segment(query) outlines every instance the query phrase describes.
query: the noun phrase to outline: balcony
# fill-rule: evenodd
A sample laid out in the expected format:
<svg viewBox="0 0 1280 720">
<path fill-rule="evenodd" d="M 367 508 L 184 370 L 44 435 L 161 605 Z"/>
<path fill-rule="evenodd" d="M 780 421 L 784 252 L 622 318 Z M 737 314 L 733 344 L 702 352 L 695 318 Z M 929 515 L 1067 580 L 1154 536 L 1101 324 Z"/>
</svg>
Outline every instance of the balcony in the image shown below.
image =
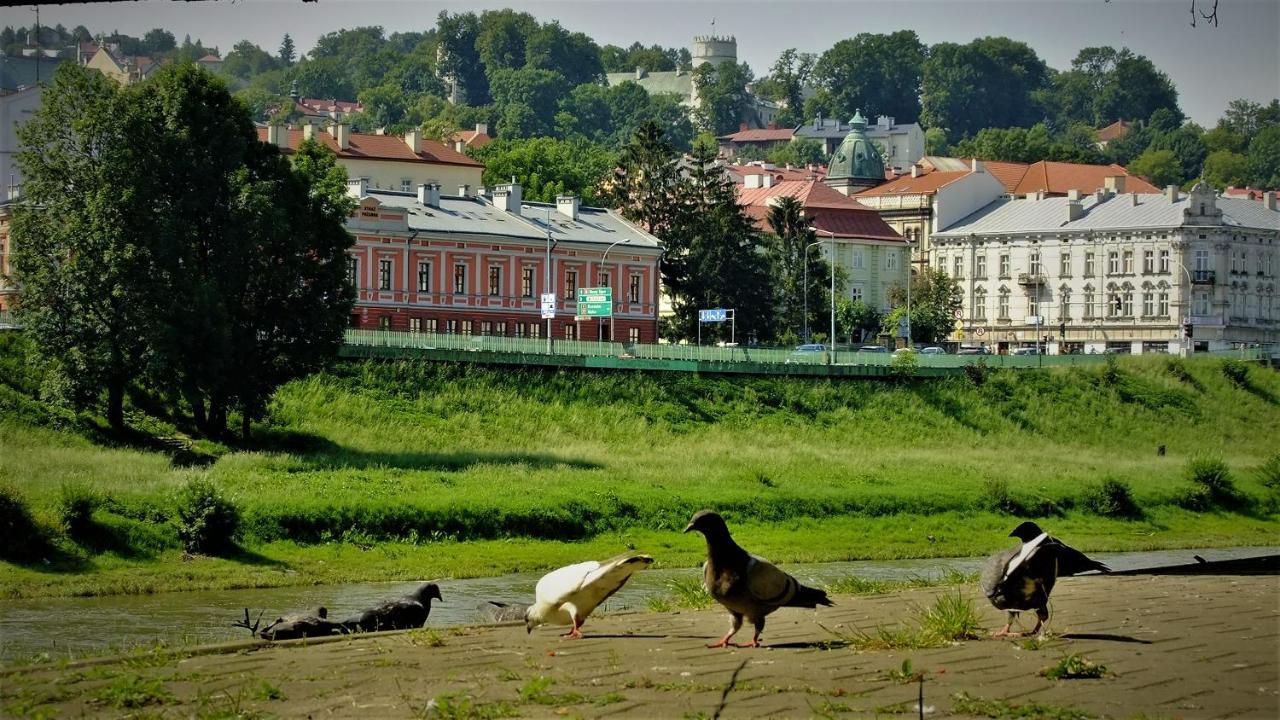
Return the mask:
<svg viewBox="0 0 1280 720">
<path fill-rule="evenodd" d="M 1042 274 L 1020 273 L 1017 281 L 1019 285 L 1030 287 L 1039 287 L 1046 284 L 1046 279 Z"/>
<path fill-rule="evenodd" d="M 1191 276 L 1191 283 L 1194 285 L 1198 284 L 1203 285 L 1213 285 L 1215 282 L 1215 271 L 1211 270 L 1194 270 L 1190 272 Z"/>
</svg>

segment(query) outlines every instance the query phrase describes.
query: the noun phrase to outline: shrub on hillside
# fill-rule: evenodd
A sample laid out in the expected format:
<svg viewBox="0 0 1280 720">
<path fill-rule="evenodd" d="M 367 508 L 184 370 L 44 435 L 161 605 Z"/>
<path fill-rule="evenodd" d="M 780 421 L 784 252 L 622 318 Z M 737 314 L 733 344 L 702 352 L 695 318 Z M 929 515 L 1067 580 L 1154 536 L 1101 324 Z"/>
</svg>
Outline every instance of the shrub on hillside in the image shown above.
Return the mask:
<svg viewBox="0 0 1280 720">
<path fill-rule="evenodd" d="M 1130 486 L 1122 480 L 1109 477 L 1097 484 L 1086 488 L 1082 498 L 1082 506 L 1090 512 L 1101 516 L 1130 519 L 1143 517 L 1143 512 L 1133 497 Z"/>
<path fill-rule="evenodd" d="M 1228 359 L 1223 361 L 1221 369 L 1224 376 L 1237 388 L 1244 388 L 1248 386 L 1249 382 L 1249 368 L 1247 364 L 1240 360 Z"/>
<path fill-rule="evenodd" d="M 79 484 L 65 484 L 61 487 L 57 507 L 58 515 L 65 530 L 72 538 L 79 539 L 86 537 L 93 524 L 92 515 L 102 502 L 102 498 L 89 487 Z"/>
<path fill-rule="evenodd" d="M 1272 511 L 1280 510 L 1280 452 L 1275 452 L 1267 460 L 1254 470 L 1254 474 L 1259 483 L 1267 490 L 1269 504 Z"/>
<path fill-rule="evenodd" d="M 17 489 L 7 484 L 0 484 L 0 539 L 0 558 L 16 562 L 27 562 L 35 559 L 46 546 L 44 533 L 35 521 L 24 499 Z"/>
<path fill-rule="evenodd" d="M 1198 456 L 1189 461 L 1186 471 L 1186 477 L 1191 484 L 1178 499 L 1178 504 L 1187 509 L 1198 511 L 1205 511 L 1217 508 L 1234 509 L 1242 507 L 1246 500 L 1242 493 L 1236 488 L 1228 467 L 1219 457 Z"/>
<path fill-rule="evenodd" d="M 977 361 L 964 366 L 964 372 L 967 379 L 976 387 L 981 387 L 986 381 L 989 370 L 985 358 L 979 357 Z"/>
<path fill-rule="evenodd" d="M 894 355 L 891 361 L 891 371 L 894 377 L 899 380 L 903 380 L 914 378 L 918 373 L 919 365 L 919 361 L 914 352 L 905 352 Z"/>
<path fill-rule="evenodd" d="M 232 549 L 240 524 L 240 514 L 235 505 L 224 497 L 212 483 L 207 480 L 197 478 L 188 482 L 178 493 L 176 513 L 177 533 L 187 551 L 193 553 L 218 554 Z"/>
</svg>

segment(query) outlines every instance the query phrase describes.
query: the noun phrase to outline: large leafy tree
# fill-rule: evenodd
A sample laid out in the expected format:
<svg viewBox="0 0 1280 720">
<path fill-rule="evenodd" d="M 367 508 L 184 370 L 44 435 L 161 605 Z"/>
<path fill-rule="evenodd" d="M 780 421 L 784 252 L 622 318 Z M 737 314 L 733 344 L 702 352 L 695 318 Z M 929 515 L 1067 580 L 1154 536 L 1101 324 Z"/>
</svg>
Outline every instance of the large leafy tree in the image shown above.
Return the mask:
<svg viewBox="0 0 1280 720">
<path fill-rule="evenodd" d="M 746 88 L 753 78 L 748 65 L 726 61 L 716 65 L 708 63 L 700 66 L 693 72 L 693 82 L 697 92 L 698 104 L 694 114 L 699 128 L 717 135 L 733 132 L 737 130 L 741 121 L 747 119 L 749 110 L 749 95 Z"/>
<path fill-rule="evenodd" d="M 859 108 L 866 116 L 889 115 L 904 123 L 916 122 L 921 111 L 919 98 L 923 67 L 927 54 L 927 49 L 913 30 L 902 30 L 889 34 L 861 33 L 852 38 L 839 41 L 822 55 L 812 70 L 816 81 L 827 92 L 829 111 L 843 118 L 851 117 Z"/>
<path fill-rule="evenodd" d="M 600 49 L 590 37 L 580 32 L 569 32 L 556 22 L 552 22 L 535 29 L 527 40 L 525 50 L 527 67 L 559 73 L 571 87 L 603 80 L 604 71 L 600 56 Z"/>
<path fill-rule="evenodd" d="M 1028 45 L 1002 37 L 988 37 L 975 40 L 969 44 L 941 43 L 932 47 L 923 65 L 923 80 L 921 120 L 926 126 L 943 128 L 950 137 L 959 138 L 975 134 L 986 127 L 1030 127 L 1043 117 L 1043 111 L 1037 99 L 1049 82 L 1049 68 Z"/>
<path fill-rule="evenodd" d="M 529 38 L 538 27 L 537 21 L 531 14 L 508 9 L 486 11 L 480 16 L 478 33 L 475 42 L 476 50 L 488 76 L 492 78 L 496 72 L 505 69 L 519 69 L 524 67 L 526 62 L 526 46 Z"/>
<path fill-rule="evenodd" d="M 925 267 L 911 274 L 911 306 L 910 311 L 911 341 L 919 343 L 935 343 L 943 341 L 954 326 L 956 314 L 962 307 L 963 293 L 957 281 L 942 271 L 935 268 Z M 907 289 L 903 286 L 897 285 L 889 290 L 889 301 L 894 307 L 883 319 L 883 332 L 896 336 L 899 320 L 907 315 Z"/>
<path fill-rule="evenodd" d="M 235 77 L 243 79 L 275 69 L 278 65 L 277 60 L 261 48 L 248 40 L 244 40 L 236 44 L 223 60 L 222 71 Z"/>
<path fill-rule="evenodd" d="M 616 165 L 616 159 L 613 153 L 598 145 L 582 139 L 564 140 L 543 137 L 523 140 L 499 139 L 473 151 L 474 156 L 485 164 L 483 182 L 489 186 L 508 181 L 513 177 L 522 185 L 525 199 L 543 202 L 555 202 L 556 196 L 562 194 L 579 195 L 587 205 L 600 205 L 599 185 Z"/>
<path fill-rule="evenodd" d="M 498 117 L 496 132 L 502 137 L 518 138 L 548 135 L 554 127 L 557 102 L 567 89 L 564 78 L 557 73 L 530 68 L 524 68 L 519 70 L 503 69 L 492 73 L 490 77 L 495 112 Z"/>
<path fill-rule="evenodd" d="M 480 19 L 473 13 L 463 13 L 452 15 L 442 10 L 437 19 L 436 34 L 440 57 L 439 70 L 443 78 L 451 78 L 458 83 L 467 103 L 474 105 L 484 105 L 490 101 L 488 81 L 476 42 L 480 32 Z"/>
<path fill-rule="evenodd" d="M 783 196 L 769 208 L 767 219 L 772 235 L 769 247 L 777 295 L 776 335 L 794 334 L 803 338 L 803 328 L 821 328 L 827 326 L 821 319 L 826 316 L 830 298 L 831 265 L 822 257 L 820 246 L 809 247 L 816 242 L 816 235 L 811 226 L 811 220 L 804 215 L 802 204 L 795 197 Z"/>
<path fill-rule="evenodd" d="M 1247 157 L 1250 180 L 1255 186 L 1265 188 L 1280 188 L 1280 124 L 1276 124 L 1259 131 L 1249 145 Z"/>
<path fill-rule="evenodd" d="M 777 121 L 780 126 L 793 126 L 803 122 L 804 88 L 811 82 L 814 66 L 817 60 L 816 56 L 810 53 L 799 53 L 794 47 L 784 51 L 771 68 L 769 75 L 756 83 L 753 89 L 757 95 L 781 102 L 785 105 L 783 112 L 779 114 Z"/>
<path fill-rule="evenodd" d="M 1162 187 L 1172 184 L 1179 184 L 1183 177 L 1183 169 L 1176 154 L 1171 150 L 1166 149 L 1160 150 L 1150 149 L 1145 151 L 1131 162 L 1128 166 L 1129 171 L 1146 179 L 1158 187 Z"/>
<path fill-rule="evenodd" d="M 1108 46 L 1082 48 L 1072 63 L 1072 68 L 1053 77 L 1052 104 L 1059 123 L 1083 122 L 1098 127 L 1120 120 L 1146 119 L 1159 109 L 1168 109 L 1180 122 L 1182 115 L 1178 107 L 1176 90 L 1168 76 L 1158 70 L 1148 58 L 1133 53 L 1127 48 L 1116 49 Z"/>
</svg>

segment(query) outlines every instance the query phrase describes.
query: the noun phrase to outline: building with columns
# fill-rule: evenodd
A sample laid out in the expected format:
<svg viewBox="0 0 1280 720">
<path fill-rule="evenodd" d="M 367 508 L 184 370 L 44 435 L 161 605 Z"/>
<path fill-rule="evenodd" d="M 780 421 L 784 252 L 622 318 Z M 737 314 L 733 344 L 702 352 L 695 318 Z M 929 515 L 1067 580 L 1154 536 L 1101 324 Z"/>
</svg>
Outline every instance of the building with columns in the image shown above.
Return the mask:
<svg viewBox="0 0 1280 720">
<path fill-rule="evenodd" d="M 1241 343 L 1274 343 L 1280 340 L 1280 299 L 1276 295 L 1280 258 L 1280 216 L 1274 192 L 1259 200 L 1218 196 L 1202 182 L 1186 195 L 1172 185 L 1162 193 L 1119 193 L 1103 187 L 1088 196 L 1072 190 L 1064 197 L 1001 198 L 934 235 L 932 264 L 958 280 L 965 298 L 954 340 L 1002 350 L 1044 342 L 1050 352 L 1137 352 L 1223 349 Z M 1191 325 L 1191 339 L 1184 338 L 1184 325 Z"/>
<path fill-rule="evenodd" d="M 561 196 L 555 204 L 523 202 L 519 184 L 499 185 L 488 195 L 442 194 L 439 184 L 420 184 L 415 192 L 373 189 L 359 177 L 348 180 L 348 192 L 360 203 L 346 224 L 356 241 L 349 253 L 349 274 L 358 294 L 350 325 L 357 328 L 520 337 L 547 337 L 548 323 L 541 316 L 541 294 L 554 291 L 558 308 L 549 330 L 555 339 L 614 340 L 621 342 L 656 342 L 660 248 L 657 239 L 611 210 L 581 206 L 577 197 Z M 575 320 L 578 287 L 613 287 L 614 320 Z"/>
</svg>

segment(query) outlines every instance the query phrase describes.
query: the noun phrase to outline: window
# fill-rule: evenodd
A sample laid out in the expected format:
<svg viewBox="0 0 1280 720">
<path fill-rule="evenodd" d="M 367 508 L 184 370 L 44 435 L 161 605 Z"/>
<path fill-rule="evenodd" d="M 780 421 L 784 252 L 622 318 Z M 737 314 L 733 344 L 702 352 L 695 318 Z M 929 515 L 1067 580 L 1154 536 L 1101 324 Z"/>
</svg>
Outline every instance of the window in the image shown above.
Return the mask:
<svg viewBox="0 0 1280 720">
<path fill-rule="evenodd" d="M 528 328 L 528 337 L 535 339 L 542 337 L 542 325 L 539 323 L 529 323 Z"/>
<path fill-rule="evenodd" d="M 855 269 L 863 269 L 865 266 L 865 254 L 863 249 L 854 248 L 852 254 L 852 267 Z"/>
<path fill-rule="evenodd" d="M 1082 315 L 1084 319 L 1091 319 L 1094 317 L 1096 297 L 1094 291 L 1091 286 L 1086 286 L 1083 292 L 1083 310 Z"/>
<path fill-rule="evenodd" d="M 391 330 L 391 320 L 390 316 L 381 316 L 378 320 L 378 326 L 379 330 Z"/>
<path fill-rule="evenodd" d="M 861 302 L 864 298 L 864 289 L 862 285 L 855 285 L 850 288 L 850 298 L 852 301 Z"/>
<path fill-rule="evenodd" d="M 1107 317 L 1116 317 L 1120 314 L 1123 304 L 1119 293 L 1112 290 L 1107 297 L 1106 313 Z"/>
<path fill-rule="evenodd" d="M 1160 250 L 1159 255 L 1159 273 L 1170 273 L 1170 255 L 1169 250 Z"/>
<path fill-rule="evenodd" d="M 456 334 L 458 330 L 458 321 L 454 319 L 446 319 L 445 332 L 448 334 Z"/>
<path fill-rule="evenodd" d="M 1096 269 L 1095 264 L 1095 253 L 1086 251 L 1085 256 L 1084 277 L 1094 277 Z"/>
<path fill-rule="evenodd" d="M 359 287 L 358 280 L 358 259 L 354 257 L 347 257 L 347 268 L 348 282 L 353 286 L 357 288 Z"/>
<path fill-rule="evenodd" d="M 460 332 L 465 335 L 469 335 L 473 334 L 474 330 L 474 325 L 472 320 L 461 320 L 460 323 Z"/>
<path fill-rule="evenodd" d="M 889 250 L 886 254 L 886 269 L 893 270 L 897 268 L 898 254 L 896 250 Z"/>
<path fill-rule="evenodd" d="M 1039 297 L 1033 296 L 1028 299 L 1028 314 L 1032 316 L 1039 316 L 1040 312 L 1040 302 Z"/>
<path fill-rule="evenodd" d="M 564 332 L 564 338 L 567 340 L 573 340 L 577 339 L 577 326 L 571 323 L 565 325 Z"/>
<path fill-rule="evenodd" d="M 936 270 L 939 272 L 945 272 L 946 268 L 946 257 L 940 254 L 936 259 Z"/>
<path fill-rule="evenodd" d="M 1034 252 L 1030 254 L 1029 263 L 1029 274 L 1033 276 L 1039 276 L 1041 273 L 1041 265 L 1039 252 Z"/>
<path fill-rule="evenodd" d="M 974 301 L 971 316 L 976 321 L 986 321 L 986 290 L 980 289 L 974 294 Z"/>
<path fill-rule="evenodd" d="M 419 262 L 418 267 L 418 278 L 417 282 L 418 292 L 423 293 L 429 293 L 431 290 L 431 262 Z"/>
<path fill-rule="evenodd" d="M 1130 289 L 1126 289 L 1122 295 L 1122 304 L 1121 309 L 1124 317 L 1132 317 L 1134 313 L 1133 314 L 1134 292 Z"/>
<path fill-rule="evenodd" d="M 1209 297 L 1207 292 L 1199 291 L 1195 293 L 1193 301 L 1193 314 L 1199 316 L 1207 316 L 1209 313 Z"/>
<path fill-rule="evenodd" d="M 1114 275 L 1120 273 L 1119 254 L 1117 251 L 1112 251 L 1108 253 L 1108 274 Z"/>
<path fill-rule="evenodd" d="M 1142 313 L 1144 317 L 1150 317 L 1154 315 L 1154 297 L 1152 292 L 1144 292 L 1142 296 L 1143 298 Z"/>
<path fill-rule="evenodd" d="M 531 267 L 525 267 L 522 271 L 522 279 L 521 284 L 522 292 L 522 296 L 526 298 L 532 298 L 534 294 L 534 269 Z"/>
<path fill-rule="evenodd" d="M 640 303 L 641 285 L 641 276 L 637 274 L 630 275 L 630 284 L 628 296 L 628 301 L 631 303 Z"/>
<path fill-rule="evenodd" d="M 602 269 L 600 272 L 600 283 L 599 287 L 610 287 L 610 272 L 606 269 Z"/>
<path fill-rule="evenodd" d="M 481 335 L 488 336 L 493 334 L 493 325 L 492 321 L 481 321 Z"/>
<path fill-rule="evenodd" d="M 427 318 L 425 321 L 425 328 L 426 332 L 437 333 L 439 328 L 438 323 L 438 319 L 434 318 Z"/>
<path fill-rule="evenodd" d="M 1070 320 L 1070 290 L 1064 287 L 1060 291 L 1059 314 L 1059 320 L 1065 322 Z"/>
<path fill-rule="evenodd" d="M 1194 270 L 1199 271 L 1207 271 L 1211 269 L 1210 262 L 1209 251 L 1206 249 L 1198 249 L 1194 251 Z"/>
<path fill-rule="evenodd" d="M 417 333 L 421 332 L 421 318 L 414 317 L 409 319 L 409 331 L 413 333 Z"/>
<path fill-rule="evenodd" d="M 628 341 L 631 343 L 640 343 L 640 328 L 633 327 L 628 329 Z"/>
<path fill-rule="evenodd" d="M 400 190 L 403 192 L 413 192 L 412 179 L 404 179 L 402 178 L 400 182 Z"/>
<path fill-rule="evenodd" d="M 1010 256 L 1007 254 L 1001 254 L 999 257 L 999 278 L 1006 278 L 1010 277 Z"/>
<path fill-rule="evenodd" d="M 577 283 L 577 270 L 566 270 L 565 276 L 564 297 L 567 300 L 576 299 Z"/>
<path fill-rule="evenodd" d="M 506 336 L 507 332 L 507 321 L 497 321 L 494 328 L 495 334 L 499 336 Z"/>
<path fill-rule="evenodd" d="M 986 269 L 987 259 L 985 254 L 980 254 L 975 257 L 975 278 L 980 279 L 986 279 L 987 275 Z"/>
<path fill-rule="evenodd" d="M 1008 320 L 1010 315 L 1009 307 L 1010 303 L 1009 295 L 1009 291 L 1005 290 L 1001 290 L 999 294 L 998 303 L 998 319 Z"/>
<path fill-rule="evenodd" d="M 953 268 L 954 266 L 953 278 L 963 278 L 963 255 L 958 255 L 954 257 Z"/>
<path fill-rule="evenodd" d="M 456 264 L 454 271 L 454 294 L 466 294 L 466 264 Z"/>
<path fill-rule="evenodd" d="M 524 337 L 525 333 L 525 324 L 520 322 L 516 322 L 514 326 L 514 333 L 515 337 L 519 338 Z"/>
<path fill-rule="evenodd" d="M 1157 314 L 1161 317 L 1169 317 L 1169 292 L 1163 291 L 1158 294 L 1158 309 Z"/>
<path fill-rule="evenodd" d="M 392 260 L 379 260 L 379 279 L 378 290 L 391 290 Z"/>
<path fill-rule="evenodd" d="M 1155 272 L 1155 265 L 1154 258 L 1155 254 L 1153 250 L 1144 250 L 1143 270 L 1144 274 L 1151 274 Z"/>
<path fill-rule="evenodd" d="M 1134 267 L 1133 263 L 1134 259 L 1134 254 L 1132 250 L 1124 250 L 1122 258 L 1123 262 L 1122 267 L 1122 272 L 1125 274 L 1132 274 L 1134 271 Z"/>
<path fill-rule="evenodd" d="M 1067 251 L 1063 251 L 1060 255 L 1060 277 L 1071 277 L 1071 254 Z"/>
<path fill-rule="evenodd" d="M 500 296 L 502 288 L 501 275 L 501 267 L 492 266 L 489 268 L 488 283 L 488 288 L 489 296 L 494 297 Z"/>
</svg>

